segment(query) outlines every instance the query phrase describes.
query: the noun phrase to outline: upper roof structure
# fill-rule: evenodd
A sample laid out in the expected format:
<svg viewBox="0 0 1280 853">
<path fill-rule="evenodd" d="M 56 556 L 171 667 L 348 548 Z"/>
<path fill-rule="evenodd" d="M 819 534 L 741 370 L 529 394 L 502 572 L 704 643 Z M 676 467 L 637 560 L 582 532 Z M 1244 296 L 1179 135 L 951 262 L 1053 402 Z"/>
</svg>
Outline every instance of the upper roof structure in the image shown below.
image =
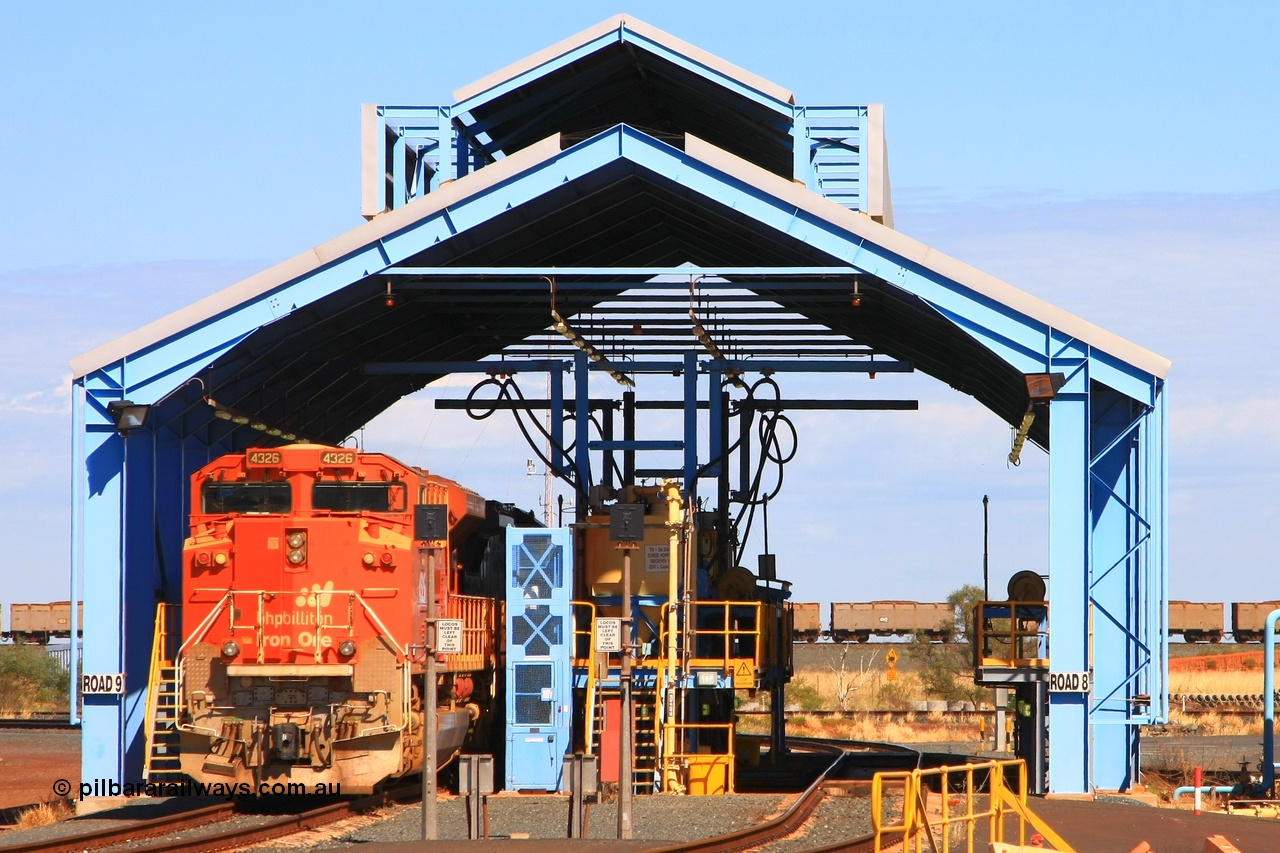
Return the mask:
<svg viewBox="0 0 1280 853">
<path fill-rule="evenodd" d="M 433 172 L 445 175 L 449 145 L 476 167 L 453 178 L 427 181 L 361 226 L 73 361 L 76 378 L 126 362 L 136 374 L 121 383 L 135 397 L 165 398 L 191 376 L 200 377 L 204 396 L 300 435 L 337 442 L 395 402 L 449 371 L 448 362 L 528 356 L 532 337 L 546 354 L 552 307 L 597 339 L 600 351 L 620 365 L 697 346 L 682 315 L 697 302 L 725 352 L 744 360 L 777 357 L 902 359 L 977 399 L 1014 425 L 1028 405 L 1024 374 L 1046 359 L 1053 334 L 1085 342 L 1111 364 L 1126 393 L 1124 375 L 1165 377 L 1169 361 L 889 228 L 855 204 L 829 199 L 799 165 L 819 160 L 807 119 L 825 108 L 796 107 L 790 93 L 633 19 L 618 16 L 460 90 L 447 116 L 456 138 L 436 149 Z M 382 130 L 403 155 L 408 121 L 386 119 Z M 663 287 L 651 281 L 659 273 L 684 272 L 686 285 Z M 1030 437 L 1047 446 L 1047 419 L 1040 419 Z M 208 428 L 198 416 L 184 430 Z M 711 140 L 694 133 L 712 125 Z"/>
<path fill-rule="evenodd" d="M 791 136 L 794 100 L 791 92 L 627 15 L 618 15 L 455 91 L 454 123 L 483 157 L 506 156 L 555 132 L 569 145 L 623 122 L 678 146 L 686 133 L 695 135 L 780 175 L 791 177 L 793 152 Z"/>
</svg>

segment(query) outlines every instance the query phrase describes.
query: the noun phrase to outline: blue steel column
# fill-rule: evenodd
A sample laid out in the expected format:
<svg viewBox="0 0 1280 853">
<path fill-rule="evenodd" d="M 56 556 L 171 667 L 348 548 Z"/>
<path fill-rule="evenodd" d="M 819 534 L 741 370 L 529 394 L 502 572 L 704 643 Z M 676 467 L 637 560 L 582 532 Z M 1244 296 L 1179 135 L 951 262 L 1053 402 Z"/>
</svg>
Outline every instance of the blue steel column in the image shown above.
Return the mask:
<svg viewBox="0 0 1280 853">
<path fill-rule="evenodd" d="M 86 437 L 85 420 L 86 395 L 83 381 L 75 381 L 72 390 L 72 439 L 71 456 L 72 462 L 71 479 L 72 513 L 70 555 L 70 582 L 69 599 L 72 603 L 70 616 L 72 647 L 70 658 L 69 722 L 73 725 L 81 724 L 80 708 L 78 703 L 80 666 L 79 656 L 76 652 L 77 638 L 84 636 L 77 603 L 83 600 L 83 546 L 84 510 L 87 494 L 84 474 Z"/>
<path fill-rule="evenodd" d="M 708 371 L 708 449 L 707 453 L 708 465 L 705 477 L 719 477 L 728 460 L 720 458 L 725 450 L 722 433 L 725 414 L 720 405 L 723 375 L 718 367 L 710 367 Z"/>
<path fill-rule="evenodd" d="M 589 364 L 587 355 L 580 351 L 575 355 L 574 364 L 575 390 L 575 445 L 577 496 L 575 503 L 575 515 L 579 521 L 584 521 L 588 513 L 587 501 L 591 485 L 590 470 L 589 430 L 590 422 L 589 377 Z"/>
<path fill-rule="evenodd" d="M 812 191 L 817 191 L 816 181 L 812 164 L 811 142 L 809 138 L 806 108 L 802 106 L 794 106 L 793 111 L 793 121 L 791 134 L 793 149 L 793 180 L 802 182 Z"/>
<path fill-rule="evenodd" d="M 698 380 L 697 357 L 695 353 L 685 353 L 684 358 L 683 385 L 684 391 L 684 489 L 689 498 L 696 501 L 697 487 L 698 451 Z"/>
<path fill-rule="evenodd" d="M 564 396 L 563 375 L 559 369 L 551 369 L 549 374 L 550 388 L 551 423 L 551 434 L 552 438 L 551 459 L 557 474 L 564 476 L 569 472 L 569 461 L 563 452 L 564 444 Z"/>
<path fill-rule="evenodd" d="M 437 189 L 440 182 L 458 178 L 458 167 L 457 160 L 460 155 L 460 150 L 463 144 L 451 124 L 451 109 L 442 105 L 438 112 L 438 141 L 437 150 L 439 154 L 438 167 L 432 189 Z"/>
<path fill-rule="evenodd" d="M 1138 479 L 1139 449 L 1134 400 L 1104 386 L 1096 385 L 1091 389 L 1091 464 L 1089 482 L 1092 523 L 1090 597 L 1094 603 L 1092 625 L 1094 648 L 1105 652 L 1093 656 L 1094 679 L 1091 712 L 1093 787 L 1105 790 L 1126 790 L 1136 781 L 1138 728 L 1129 721 L 1134 691 L 1131 679 L 1145 654 L 1138 641 L 1139 611 L 1145 597 L 1141 588 L 1143 545 L 1148 538 L 1144 520 L 1134 514 L 1143 485 Z"/>
<path fill-rule="evenodd" d="M 150 655 L 154 640 L 158 546 L 161 533 L 158 529 L 157 498 L 156 431 L 150 426 L 129 433 L 122 441 L 124 445 L 124 600 L 119 615 L 123 628 L 123 653 L 126 695 L 122 698 L 124 763 L 124 780 L 140 780 L 144 764 L 146 699 L 148 690 Z"/>
<path fill-rule="evenodd" d="M 1154 544 L 1157 564 L 1150 567 L 1149 582 L 1153 585 L 1151 605 L 1160 618 L 1148 621 L 1153 642 L 1159 645 L 1159 657 L 1152 667 L 1152 700 L 1158 703 L 1152 710 L 1156 718 L 1152 722 L 1165 722 L 1168 717 L 1168 641 L 1169 539 L 1168 511 L 1169 505 L 1169 445 L 1168 386 L 1160 381 L 1155 390 L 1155 414 L 1158 419 L 1151 436 L 1158 439 L 1157 451 L 1148 446 L 1148 500 L 1159 501 L 1151 513 L 1156 529 Z"/>
<path fill-rule="evenodd" d="M 76 472 L 84 496 L 82 521 L 73 530 L 73 555 L 81 560 L 85 609 L 83 671 L 94 673 L 124 672 L 124 627 L 121 614 L 124 608 L 125 442 L 109 424 L 103 423 L 105 412 L 96 411 L 99 405 L 89 396 L 85 400 L 84 467 Z M 94 695 L 83 698 L 81 781 L 107 780 L 122 783 L 126 781 L 124 761 L 124 720 L 122 696 Z"/>
<path fill-rule="evenodd" d="M 1089 669 L 1088 624 L 1089 541 L 1088 484 L 1089 395 L 1086 371 L 1079 370 L 1050 403 L 1050 497 L 1049 546 L 1050 659 L 1052 671 L 1081 671 Z M 1086 793 L 1089 789 L 1090 744 L 1087 699 L 1083 694 L 1050 693 L 1049 734 L 1052 750 L 1049 766 L 1049 790 L 1054 793 Z"/>
</svg>

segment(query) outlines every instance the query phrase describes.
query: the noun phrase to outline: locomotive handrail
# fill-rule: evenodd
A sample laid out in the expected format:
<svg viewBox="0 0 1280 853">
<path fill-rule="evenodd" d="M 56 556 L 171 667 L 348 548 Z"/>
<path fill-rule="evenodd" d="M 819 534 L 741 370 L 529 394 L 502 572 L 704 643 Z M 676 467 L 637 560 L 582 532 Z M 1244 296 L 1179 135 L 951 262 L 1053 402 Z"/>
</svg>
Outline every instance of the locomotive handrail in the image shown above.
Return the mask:
<svg viewBox="0 0 1280 853">
<path fill-rule="evenodd" d="M 176 662 L 177 693 L 176 702 L 178 719 L 187 708 L 184 696 L 186 657 L 192 646 L 201 641 L 213 626 L 224 609 L 239 595 L 254 595 L 257 600 L 259 617 L 257 626 L 235 626 L 232 613 L 232 627 L 254 627 L 257 647 L 257 665 L 264 665 L 265 649 L 262 641 L 263 611 L 266 596 L 295 595 L 293 590 L 227 590 L 196 588 L 193 593 L 219 592 L 223 593 L 207 615 L 179 648 Z M 359 593 L 353 590 L 324 590 L 316 595 L 317 629 L 323 627 L 320 610 L 324 606 L 322 597 L 347 596 L 349 609 L 352 601 L 358 602 L 380 635 L 392 648 L 399 660 L 408 660 L 409 656 L 405 649 L 388 629 L 375 610 Z M 403 694 L 402 723 L 399 727 L 386 725 L 362 732 L 357 736 L 401 730 L 408 725 L 410 709 L 409 691 L 406 684 Z M 219 731 L 189 723 L 176 724 L 185 730 L 219 736 Z M 318 629 L 316 636 L 317 661 L 319 659 L 320 633 Z M 354 610 L 348 620 L 354 624 Z"/>
</svg>

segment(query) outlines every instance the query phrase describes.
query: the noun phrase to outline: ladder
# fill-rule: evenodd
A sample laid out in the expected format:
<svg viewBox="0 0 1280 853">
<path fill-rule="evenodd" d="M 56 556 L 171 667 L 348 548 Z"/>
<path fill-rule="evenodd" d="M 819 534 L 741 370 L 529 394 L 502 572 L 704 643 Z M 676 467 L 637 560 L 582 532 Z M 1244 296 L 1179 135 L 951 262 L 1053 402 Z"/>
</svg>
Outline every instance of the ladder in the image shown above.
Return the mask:
<svg viewBox="0 0 1280 853">
<path fill-rule="evenodd" d="M 179 732 L 176 726 L 178 708 L 177 669 L 173 660 L 172 645 L 178 633 L 174 630 L 177 622 L 178 607 L 160 603 L 157 611 L 148 685 L 148 701 L 144 727 L 146 739 L 143 778 L 149 782 L 173 781 L 182 776 L 179 755 Z"/>
<path fill-rule="evenodd" d="M 633 682 L 632 694 L 634 709 L 634 742 L 635 758 L 633 770 L 633 790 L 637 793 L 654 793 L 657 789 L 660 753 L 659 746 L 659 728 L 661 693 L 658 688 L 658 677 L 645 679 L 642 686 L 640 680 Z"/>
</svg>

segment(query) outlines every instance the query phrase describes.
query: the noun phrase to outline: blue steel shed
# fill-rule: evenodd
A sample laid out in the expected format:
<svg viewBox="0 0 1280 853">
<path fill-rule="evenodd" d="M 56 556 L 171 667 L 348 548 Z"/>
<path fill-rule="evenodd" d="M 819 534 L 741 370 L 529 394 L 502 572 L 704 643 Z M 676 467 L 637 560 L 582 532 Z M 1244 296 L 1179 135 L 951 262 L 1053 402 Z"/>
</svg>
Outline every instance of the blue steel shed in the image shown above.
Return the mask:
<svg viewBox="0 0 1280 853">
<path fill-rule="evenodd" d="M 619 16 L 456 92 L 453 105 L 365 107 L 363 225 L 73 361 L 73 595 L 84 588 L 84 672 L 125 673 L 124 695 L 84 697 L 82 779 L 139 780 L 148 664 L 156 601 L 177 601 L 189 475 L 221 453 L 296 436 L 336 443 L 395 402 L 449 371 L 449 363 L 492 358 L 551 327 L 545 286 L 529 286 L 550 273 L 575 294 L 571 314 L 584 312 L 663 272 L 716 273 L 853 343 L 913 363 L 1017 426 L 1027 408 L 1026 374 L 1063 373 L 1065 382 L 1029 438 L 1050 451 L 1049 597 L 1053 605 L 1053 669 L 1094 672 L 1094 693 L 1050 695 L 1050 791 L 1126 788 L 1137 780 L 1138 727 L 1165 717 L 1167 546 L 1167 360 L 893 230 L 882 114 L 877 106 L 805 107 L 786 91 L 636 20 Z M 867 311 L 818 297 L 806 281 L 828 273 L 857 280 Z M 153 407 L 143 427 L 120 434 L 107 407 L 123 399 Z M 389 315 L 383 296 L 394 286 L 398 304 Z"/>
</svg>

